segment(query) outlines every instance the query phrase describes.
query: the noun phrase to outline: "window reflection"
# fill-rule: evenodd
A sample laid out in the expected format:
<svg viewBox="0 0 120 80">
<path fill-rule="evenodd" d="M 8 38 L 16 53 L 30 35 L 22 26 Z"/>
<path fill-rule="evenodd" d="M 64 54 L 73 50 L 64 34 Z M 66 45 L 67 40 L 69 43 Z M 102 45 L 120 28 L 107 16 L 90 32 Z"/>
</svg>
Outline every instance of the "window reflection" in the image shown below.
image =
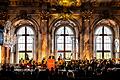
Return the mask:
<svg viewBox="0 0 120 80">
<path fill-rule="evenodd" d="M 33 30 L 28 26 L 27 29 L 27 34 L 34 34 Z"/>
<path fill-rule="evenodd" d="M 102 53 L 101 52 L 97 52 L 96 55 L 96 59 L 102 59 Z"/>
<path fill-rule="evenodd" d="M 19 36 L 18 39 L 18 43 L 25 43 L 25 37 L 23 36 Z"/>
<path fill-rule="evenodd" d="M 72 43 L 73 39 L 73 36 L 66 36 L 66 41 L 64 42 L 68 43 Z"/>
<path fill-rule="evenodd" d="M 33 37 L 31 36 L 27 36 L 27 43 L 33 43 Z"/>
<path fill-rule="evenodd" d="M 18 31 L 17 34 L 20 35 L 25 34 L 25 27 L 21 27 Z"/>
<path fill-rule="evenodd" d="M 65 30 L 65 34 L 73 34 L 73 32 L 69 27 L 65 27 L 66 29 Z"/>
<path fill-rule="evenodd" d="M 57 36 L 57 43 L 64 43 L 64 36 Z"/>
<path fill-rule="evenodd" d="M 72 46 L 74 45 L 70 44 L 66 44 L 66 48 L 65 46 L 66 50 L 68 50 L 72 51 L 73 47 Z"/>
<path fill-rule="evenodd" d="M 62 27 L 58 29 L 56 33 L 56 34 L 60 34 L 58 35 L 63 34 L 64 34 L 64 27 Z"/>
<path fill-rule="evenodd" d="M 33 44 L 27 44 L 27 49 L 28 51 L 32 51 L 33 47 Z"/>
<path fill-rule="evenodd" d="M 64 50 L 64 44 L 57 44 L 57 50 L 59 51 L 60 50 Z"/>
</svg>

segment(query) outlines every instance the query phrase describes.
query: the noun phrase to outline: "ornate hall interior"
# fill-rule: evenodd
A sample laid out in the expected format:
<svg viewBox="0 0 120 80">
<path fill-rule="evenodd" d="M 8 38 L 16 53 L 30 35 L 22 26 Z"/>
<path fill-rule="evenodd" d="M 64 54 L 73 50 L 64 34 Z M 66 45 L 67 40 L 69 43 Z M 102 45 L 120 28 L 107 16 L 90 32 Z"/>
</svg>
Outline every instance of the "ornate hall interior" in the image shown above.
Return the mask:
<svg viewBox="0 0 120 80">
<path fill-rule="evenodd" d="M 73 60 L 86 59 L 90 60 L 94 58 L 97 59 L 114 59 L 119 60 L 120 56 L 119 47 L 120 49 L 120 43 L 119 45 L 120 39 L 120 1 L 118 0 L 0 0 L 0 62 L 1 64 L 8 63 L 14 64 L 15 63 L 19 63 L 19 60 L 22 59 L 26 60 L 28 59 L 32 59 L 35 61 L 40 62 L 44 58 L 48 59 L 49 56 L 53 55 L 56 61 L 57 61 L 59 57 L 65 60 L 66 61 Z"/>
</svg>

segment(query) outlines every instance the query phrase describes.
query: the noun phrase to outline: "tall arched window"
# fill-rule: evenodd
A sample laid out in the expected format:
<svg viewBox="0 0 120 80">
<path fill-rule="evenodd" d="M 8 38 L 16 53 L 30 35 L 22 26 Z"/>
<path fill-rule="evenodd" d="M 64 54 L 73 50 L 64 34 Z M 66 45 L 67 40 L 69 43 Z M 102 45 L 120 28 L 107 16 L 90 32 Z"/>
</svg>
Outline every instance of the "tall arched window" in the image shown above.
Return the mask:
<svg viewBox="0 0 120 80">
<path fill-rule="evenodd" d="M 56 52 L 55 56 L 56 54 L 56 59 L 58 59 L 60 57 L 66 60 L 69 60 L 73 58 L 75 54 L 74 53 L 76 45 L 75 44 L 75 34 L 71 28 L 71 27 L 66 26 L 62 26 L 56 30 L 55 35 L 55 51 L 56 49 L 55 53 Z"/>
<path fill-rule="evenodd" d="M 96 29 L 94 35 L 95 33 L 94 40 L 94 44 L 95 42 L 94 47 L 94 51 L 97 59 L 107 59 L 112 58 L 112 44 L 113 38 L 112 34 L 113 36 L 111 29 L 109 27 L 105 26 L 101 26 Z"/>
<path fill-rule="evenodd" d="M 27 59 L 25 60 L 29 59 L 32 59 L 34 55 L 33 52 L 34 54 L 34 42 L 35 44 L 34 40 L 35 36 L 34 38 L 34 33 L 33 29 L 29 26 L 22 26 L 24 27 L 20 27 L 17 32 L 17 40 L 18 38 L 17 43 L 17 48 L 19 61 L 22 57 L 22 59 Z"/>
</svg>

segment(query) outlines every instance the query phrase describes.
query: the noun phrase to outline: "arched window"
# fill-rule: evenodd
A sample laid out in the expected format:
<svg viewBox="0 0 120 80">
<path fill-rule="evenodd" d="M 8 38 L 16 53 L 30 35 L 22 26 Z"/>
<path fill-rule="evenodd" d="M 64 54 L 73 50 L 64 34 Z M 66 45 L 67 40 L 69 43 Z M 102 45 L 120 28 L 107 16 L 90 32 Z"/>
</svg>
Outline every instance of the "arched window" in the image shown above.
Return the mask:
<svg viewBox="0 0 120 80">
<path fill-rule="evenodd" d="M 95 42 L 94 47 L 94 51 L 97 59 L 107 59 L 112 58 L 112 44 L 113 38 L 112 34 L 113 36 L 112 32 L 110 28 L 106 26 L 102 26 L 98 27 L 95 31 L 94 36 L 95 34 L 94 39 L 94 44 Z"/>
<path fill-rule="evenodd" d="M 19 60 L 22 59 L 29 60 L 27 59 L 32 59 L 34 55 L 33 52 L 34 54 L 34 42 L 35 44 L 34 40 L 35 36 L 34 38 L 34 33 L 33 29 L 29 26 L 23 26 L 19 28 L 17 32 L 17 40 L 18 38 L 17 42 L 17 46 L 18 56 Z"/>
<path fill-rule="evenodd" d="M 55 53 L 56 52 L 55 56 L 56 54 L 56 59 L 60 58 L 59 57 L 66 60 L 69 60 L 73 58 L 75 54 L 74 53 L 76 45 L 75 44 L 75 34 L 72 28 L 67 26 L 62 26 L 58 28 L 55 33 L 55 51 L 56 49 Z"/>
</svg>

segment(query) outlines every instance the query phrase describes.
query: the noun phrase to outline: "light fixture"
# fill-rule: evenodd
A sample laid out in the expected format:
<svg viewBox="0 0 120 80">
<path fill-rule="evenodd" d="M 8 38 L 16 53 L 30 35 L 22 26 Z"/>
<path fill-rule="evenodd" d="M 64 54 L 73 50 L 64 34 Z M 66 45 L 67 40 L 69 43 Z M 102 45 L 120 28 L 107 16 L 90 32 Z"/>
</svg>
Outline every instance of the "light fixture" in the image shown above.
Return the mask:
<svg viewBox="0 0 120 80">
<path fill-rule="evenodd" d="M 14 46 L 16 43 L 16 34 L 14 34 L 14 30 L 10 27 L 12 27 L 11 22 L 12 21 L 6 21 L 3 35 L 4 35 L 4 40 L 3 45 L 6 47 L 10 47 L 10 48 Z"/>
</svg>

